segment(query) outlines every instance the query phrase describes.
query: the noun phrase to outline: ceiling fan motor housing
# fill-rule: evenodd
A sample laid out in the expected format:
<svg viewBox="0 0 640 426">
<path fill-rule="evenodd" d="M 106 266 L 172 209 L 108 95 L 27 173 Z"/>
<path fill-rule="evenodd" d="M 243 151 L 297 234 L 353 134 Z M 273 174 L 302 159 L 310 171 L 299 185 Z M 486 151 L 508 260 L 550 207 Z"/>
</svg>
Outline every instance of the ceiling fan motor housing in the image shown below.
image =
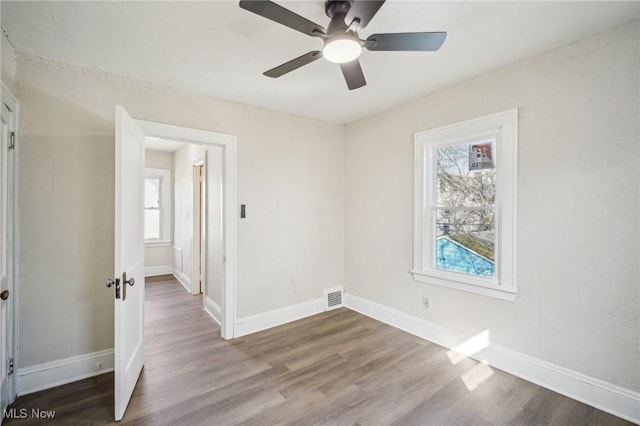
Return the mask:
<svg viewBox="0 0 640 426">
<path fill-rule="evenodd" d="M 346 15 L 351 8 L 352 4 L 353 4 L 353 0 L 326 0 L 325 3 L 325 13 L 329 18 L 333 18 L 337 13 L 342 13 L 340 14 Z"/>
<path fill-rule="evenodd" d="M 325 3 L 325 11 L 327 15 L 331 20 L 327 28 L 327 36 L 331 37 L 340 34 L 346 33 L 349 27 L 345 22 L 345 18 L 347 15 L 353 4 L 353 0 L 327 0 Z M 357 36 L 353 38 L 357 38 Z"/>
</svg>

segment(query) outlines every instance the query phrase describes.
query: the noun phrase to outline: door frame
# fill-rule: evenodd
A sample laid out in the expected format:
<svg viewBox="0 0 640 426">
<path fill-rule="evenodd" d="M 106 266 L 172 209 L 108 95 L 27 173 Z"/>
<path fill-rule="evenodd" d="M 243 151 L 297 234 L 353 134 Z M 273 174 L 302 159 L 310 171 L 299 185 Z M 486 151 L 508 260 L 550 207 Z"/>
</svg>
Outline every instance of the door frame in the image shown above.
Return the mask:
<svg viewBox="0 0 640 426">
<path fill-rule="evenodd" d="M 13 162 L 13 172 L 11 178 L 12 179 L 13 203 L 11 214 L 11 223 L 12 229 L 11 242 L 11 265 L 9 289 L 10 293 L 9 303 L 12 331 L 11 329 L 7 336 L 10 349 L 9 358 L 14 358 L 14 372 L 9 377 L 9 386 L 10 398 L 9 403 L 13 402 L 18 394 L 17 382 L 19 359 L 19 349 L 18 345 L 19 339 L 19 259 L 17 255 L 20 249 L 19 238 L 19 151 L 20 147 L 19 126 L 19 114 L 20 106 L 18 101 L 12 92 L 4 83 L 0 81 L 1 91 L 1 102 L 5 104 L 11 113 L 8 122 L 11 131 L 14 132 L 14 144 L 12 160 Z"/>
<path fill-rule="evenodd" d="M 206 230 L 206 212 L 204 215 L 202 210 L 208 211 L 206 203 L 206 162 L 207 150 L 203 154 L 198 156 L 192 160 L 192 215 L 193 219 L 192 228 L 192 276 L 191 291 L 193 295 L 197 294 L 204 293 L 202 284 L 206 284 L 206 273 L 203 274 L 203 266 L 206 267 L 206 263 L 202 266 L 202 252 L 206 252 L 206 237 L 202 237 Z M 202 167 L 201 187 L 196 190 L 195 177 L 195 171 L 200 167 Z M 198 197 L 197 205 L 199 210 L 197 212 L 195 208 L 196 204 L 196 194 Z M 196 223 L 196 215 L 199 217 Z"/>
<path fill-rule="evenodd" d="M 143 131 L 145 136 L 173 140 L 180 142 L 222 147 L 224 152 L 223 165 L 224 172 L 223 177 L 224 182 L 223 189 L 224 216 L 223 220 L 225 257 L 224 263 L 225 267 L 224 278 L 222 289 L 222 298 L 221 335 L 223 339 L 233 339 L 235 335 L 236 312 L 237 276 L 237 225 L 236 208 L 237 192 L 236 163 L 237 159 L 236 136 L 232 135 L 142 120 L 135 120 Z"/>
</svg>

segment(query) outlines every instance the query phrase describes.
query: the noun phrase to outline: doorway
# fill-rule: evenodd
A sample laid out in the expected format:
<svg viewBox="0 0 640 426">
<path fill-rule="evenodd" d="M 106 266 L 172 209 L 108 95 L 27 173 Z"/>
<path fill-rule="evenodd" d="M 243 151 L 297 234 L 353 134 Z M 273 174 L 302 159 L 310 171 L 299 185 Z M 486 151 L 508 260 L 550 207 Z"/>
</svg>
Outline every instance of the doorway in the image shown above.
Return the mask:
<svg viewBox="0 0 640 426">
<path fill-rule="evenodd" d="M 219 147 L 221 187 L 223 243 L 222 267 L 224 279 L 221 286 L 222 297 L 221 338 L 233 339 L 235 320 L 236 234 L 235 204 L 236 200 L 236 145 L 234 136 L 133 119 L 123 106 L 115 105 L 115 139 L 114 268 L 115 278 L 107 280 L 107 287 L 115 286 L 114 325 L 114 379 L 115 421 L 122 419 L 144 365 L 145 328 L 144 313 L 145 285 L 134 286 L 136 281 L 144 285 L 146 215 L 158 217 L 156 237 L 162 228 L 162 212 L 157 210 L 161 200 L 161 184 L 149 182 L 150 186 L 158 186 L 154 199 L 146 199 L 145 150 L 146 139 L 153 138 L 165 141 L 177 141 L 198 145 Z M 160 237 L 158 243 L 167 243 Z"/>
<path fill-rule="evenodd" d="M 235 311 L 236 241 L 236 188 L 235 179 L 236 149 L 235 136 L 145 121 L 136 120 L 147 139 L 184 143 L 196 148 L 186 154 L 191 162 L 189 166 L 189 181 L 193 182 L 189 189 L 188 196 L 189 200 L 181 200 L 175 187 L 174 201 L 176 206 L 174 221 L 180 215 L 190 227 L 191 243 L 188 247 L 182 243 L 180 247 L 172 247 L 175 258 L 173 264 L 191 270 L 188 285 L 183 284 L 194 294 L 203 293 L 204 309 L 221 323 L 221 336 L 225 339 L 234 338 Z M 212 294 L 211 282 L 220 283 L 217 295 Z M 187 211 L 181 211 L 177 206 L 191 206 Z M 181 275 L 173 273 L 179 280 Z M 178 170 L 174 179 L 178 180 Z M 175 221 L 176 229 L 180 225 Z"/>
<path fill-rule="evenodd" d="M 224 280 L 224 254 L 223 236 L 224 198 L 220 189 L 223 182 L 223 148 L 216 146 L 206 146 L 174 141 L 161 141 L 156 138 L 146 138 L 145 147 L 145 277 L 173 275 L 185 290 L 192 295 L 203 295 L 203 307 L 217 322 L 221 323 L 221 297 Z"/>
</svg>

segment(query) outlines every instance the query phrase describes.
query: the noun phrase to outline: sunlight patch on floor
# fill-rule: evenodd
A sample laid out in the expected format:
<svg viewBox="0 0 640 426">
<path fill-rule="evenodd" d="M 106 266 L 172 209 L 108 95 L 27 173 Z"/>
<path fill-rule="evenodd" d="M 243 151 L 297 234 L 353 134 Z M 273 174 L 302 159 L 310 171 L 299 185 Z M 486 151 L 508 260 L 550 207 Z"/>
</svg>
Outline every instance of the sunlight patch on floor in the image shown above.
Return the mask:
<svg viewBox="0 0 640 426">
<path fill-rule="evenodd" d="M 468 371 L 461 375 L 461 379 L 469 391 L 473 391 L 474 390 L 494 374 L 493 370 L 486 364 L 482 363 L 478 363 L 478 364 Z"/>
<path fill-rule="evenodd" d="M 488 347 L 490 343 L 490 330 L 485 330 L 470 338 L 458 345 L 448 351 L 447 354 L 452 364 L 456 365 L 463 360 L 474 355 L 475 354 Z"/>
</svg>

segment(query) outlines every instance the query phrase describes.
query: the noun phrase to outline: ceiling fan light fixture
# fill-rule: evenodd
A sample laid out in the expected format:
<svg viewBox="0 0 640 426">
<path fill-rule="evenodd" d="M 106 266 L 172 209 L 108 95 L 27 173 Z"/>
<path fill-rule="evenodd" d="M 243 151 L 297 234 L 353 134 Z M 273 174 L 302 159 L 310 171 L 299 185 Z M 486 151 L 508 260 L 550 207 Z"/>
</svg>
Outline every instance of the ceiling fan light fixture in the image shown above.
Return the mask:
<svg viewBox="0 0 640 426">
<path fill-rule="evenodd" d="M 362 49 L 359 41 L 353 37 L 346 34 L 343 36 L 335 36 L 326 40 L 322 52 L 324 57 L 331 62 L 340 64 L 350 62 L 356 59 L 360 56 Z"/>
</svg>

